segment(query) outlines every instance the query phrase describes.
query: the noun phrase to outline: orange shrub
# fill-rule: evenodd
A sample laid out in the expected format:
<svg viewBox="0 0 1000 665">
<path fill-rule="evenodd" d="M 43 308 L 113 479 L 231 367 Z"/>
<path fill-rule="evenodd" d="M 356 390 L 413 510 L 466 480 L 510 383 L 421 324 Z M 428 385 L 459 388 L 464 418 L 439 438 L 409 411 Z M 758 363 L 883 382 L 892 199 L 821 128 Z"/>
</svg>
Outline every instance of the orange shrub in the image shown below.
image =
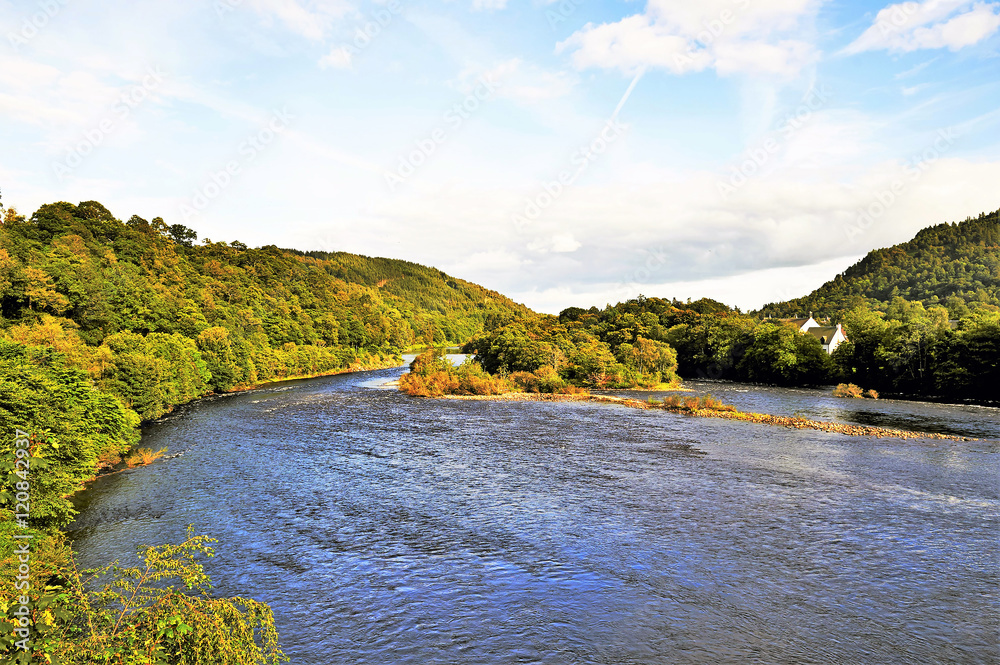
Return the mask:
<svg viewBox="0 0 1000 665">
<path fill-rule="evenodd" d="M 834 389 L 833 394 L 835 397 L 852 398 L 863 398 L 863 392 L 861 388 L 854 384 L 847 384 L 841 383 Z"/>
</svg>

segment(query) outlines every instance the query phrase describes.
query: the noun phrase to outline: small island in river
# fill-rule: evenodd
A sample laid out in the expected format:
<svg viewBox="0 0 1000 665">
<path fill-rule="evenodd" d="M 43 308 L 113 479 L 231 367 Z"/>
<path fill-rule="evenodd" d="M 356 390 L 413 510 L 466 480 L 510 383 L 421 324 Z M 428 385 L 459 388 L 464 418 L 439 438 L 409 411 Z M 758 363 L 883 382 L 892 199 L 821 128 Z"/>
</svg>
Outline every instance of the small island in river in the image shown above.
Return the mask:
<svg viewBox="0 0 1000 665">
<path fill-rule="evenodd" d="M 457 368 L 438 350 L 431 349 L 420 355 L 410 364 L 410 371 L 390 385 L 412 396 L 466 400 L 519 401 L 567 401 L 607 403 L 631 408 L 664 410 L 671 413 L 736 420 L 795 429 L 810 429 L 853 436 L 886 437 L 905 439 L 930 439 L 974 442 L 974 438 L 937 433 L 919 432 L 881 427 L 821 421 L 798 417 L 743 412 L 708 395 L 702 397 L 671 395 L 659 401 L 651 397 L 646 401 L 625 397 L 591 394 L 587 389 L 565 382 L 552 367 L 543 367 L 533 373 L 519 372 L 505 376 L 491 375 L 478 362 L 470 357 Z M 684 391 L 677 378 L 660 389 L 671 391 Z"/>
</svg>

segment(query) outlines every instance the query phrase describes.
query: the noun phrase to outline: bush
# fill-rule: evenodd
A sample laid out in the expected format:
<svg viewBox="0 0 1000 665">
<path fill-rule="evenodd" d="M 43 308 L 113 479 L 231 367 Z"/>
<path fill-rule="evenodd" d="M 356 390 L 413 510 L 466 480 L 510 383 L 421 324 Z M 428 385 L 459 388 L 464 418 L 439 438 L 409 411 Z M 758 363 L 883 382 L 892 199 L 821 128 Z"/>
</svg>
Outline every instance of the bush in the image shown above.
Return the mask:
<svg viewBox="0 0 1000 665">
<path fill-rule="evenodd" d="M 468 358 L 456 369 L 447 358 L 438 350 L 432 350 L 419 355 L 410 365 L 410 372 L 403 375 L 400 379 L 400 389 L 410 395 L 426 397 L 438 397 L 451 394 L 458 395 L 488 395 L 501 394 L 512 390 L 511 382 L 488 374 L 474 359 Z"/>
<path fill-rule="evenodd" d="M 710 395 L 705 395 L 699 399 L 697 396 L 681 396 L 674 394 L 665 397 L 661 405 L 661 408 L 693 412 L 699 410 L 722 411 L 733 412 L 737 410 L 734 406 L 723 403 Z M 656 404 L 655 400 L 650 400 L 650 404 Z"/>
<path fill-rule="evenodd" d="M 160 458 L 166 453 L 166 447 L 154 452 L 151 448 L 140 448 L 126 458 L 126 463 L 129 468 L 134 468 L 137 466 L 142 466 L 147 465 Z"/>
<path fill-rule="evenodd" d="M 532 372 L 514 372 L 509 379 L 516 385 L 526 392 L 539 393 L 558 393 L 565 390 L 567 384 L 551 366 L 544 366 Z"/>
<path fill-rule="evenodd" d="M 731 405 L 723 403 L 710 395 L 706 395 L 701 398 L 701 400 L 698 408 L 715 411 L 726 411 L 730 412 L 737 411 L 735 407 Z"/>
<path fill-rule="evenodd" d="M 855 384 L 849 383 L 847 384 L 841 383 L 834 389 L 833 394 L 835 397 L 848 398 L 861 398 L 864 396 L 861 388 Z"/>
<path fill-rule="evenodd" d="M 34 654 L 14 650 L 14 642 L 21 638 L 12 633 L 18 619 L 11 584 L 0 590 L 0 651 L 25 655 L 9 662 L 59 662 L 68 665 L 112 664 L 123 665 L 157 665 L 171 663 L 190 665 L 276 665 L 287 660 L 279 645 L 272 612 L 266 604 L 243 598 L 213 598 L 209 594 L 212 585 L 197 557 L 213 557 L 212 539 L 189 532 L 182 543 L 140 549 L 140 565 L 129 569 L 116 564 L 78 574 L 71 550 L 60 535 L 45 535 L 33 549 L 30 588 L 44 590 L 32 603 L 30 622 L 40 630 L 31 637 Z M 3 552 L 2 568 L 5 578 L 13 579 L 16 559 L 8 550 Z"/>
</svg>

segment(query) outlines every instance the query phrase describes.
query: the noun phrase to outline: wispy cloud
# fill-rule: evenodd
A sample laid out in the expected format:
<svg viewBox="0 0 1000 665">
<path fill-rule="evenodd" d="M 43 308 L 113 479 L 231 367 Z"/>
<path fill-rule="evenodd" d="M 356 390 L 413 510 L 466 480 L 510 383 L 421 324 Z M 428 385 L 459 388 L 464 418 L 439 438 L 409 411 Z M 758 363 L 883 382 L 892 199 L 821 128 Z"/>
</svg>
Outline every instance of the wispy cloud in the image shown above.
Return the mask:
<svg viewBox="0 0 1000 665">
<path fill-rule="evenodd" d="M 865 32 L 843 50 L 844 54 L 849 55 L 875 50 L 887 50 L 893 52 L 910 52 L 923 49 L 947 49 L 954 51 L 976 44 L 993 34 L 1000 28 L 1000 3 L 973 3 L 968 0 L 926 0 L 922 3 L 908 2 L 889 5 L 877 14 L 873 23 Z"/>
<path fill-rule="evenodd" d="M 644 12 L 626 17 L 617 22 L 598 25 L 590 24 L 557 45 L 557 53 L 570 52 L 573 63 L 578 69 L 597 67 L 618 69 L 630 74 L 645 68 L 656 68 L 679 74 L 714 69 L 721 75 L 748 73 L 793 76 L 817 59 L 818 53 L 815 45 L 799 36 L 809 32 L 806 25 L 815 12 L 818 3 L 813 0 L 713 0 L 697 3 L 683 3 L 664 0 L 650 0 Z"/>
</svg>

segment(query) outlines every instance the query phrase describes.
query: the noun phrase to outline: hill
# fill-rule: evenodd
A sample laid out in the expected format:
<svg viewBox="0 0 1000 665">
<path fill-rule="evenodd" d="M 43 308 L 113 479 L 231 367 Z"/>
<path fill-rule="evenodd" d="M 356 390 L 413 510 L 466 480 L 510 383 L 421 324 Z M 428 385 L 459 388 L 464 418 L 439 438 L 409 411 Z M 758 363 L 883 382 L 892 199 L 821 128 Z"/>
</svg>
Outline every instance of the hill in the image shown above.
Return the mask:
<svg viewBox="0 0 1000 665">
<path fill-rule="evenodd" d="M 149 221 L 136 216 L 123 223 L 97 201 L 74 204 L 63 202 L 44 205 L 28 218 L 8 209 L 0 226 L 0 336 L 26 345 L 46 345 L 66 354 L 71 364 L 90 372 L 99 387 L 118 397 L 145 419 L 157 417 L 175 405 L 210 390 L 224 390 L 289 377 L 327 373 L 348 367 L 384 364 L 404 349 L 424 339 L 460 344 L 475 334 L 532 312 L 495 292 L 414 263 L 339 253 L 304 252 L 271 246 L 251 248 L 238 241 L 196 243 L 197 232 L 181 225 L 168 226 L 160 217 Z"/>
<path fill-rule="evenodd" d="M 892 247 L 872 251 L 860 261 L 809 295 L 781 303 L 767 304 L 759 313 L 766 316 L 789 317 L 812 312 L 817 316 L 834 316 L 861 305 L 884 312 L 897 297 L 929 307 L 939 305 L 947 308 L 951 319 L 961 319 L 979 304 L 1000 305 L 1000 210 L 958 223 L 944 223 L 921 230 L 912 240 Z"/>
<path fill-rule="evenodd" d="M 376 258 L 341 252 L 309 251 L 301 255 L 324 261 L 331 266 L 333 275 L 348 282 L 378 289 L 383 296 L 389 295 L 406 304 L 404 310 L 413 328 L 420 335 L 433 334 L 437 343 L 450 342 L 461 343 L 487 327 L 492 327 L 513 318 L 532 314 L 531 310 L 499 293 L 448 275 L 440 270 L 403 260 Z"/>
</svg>

